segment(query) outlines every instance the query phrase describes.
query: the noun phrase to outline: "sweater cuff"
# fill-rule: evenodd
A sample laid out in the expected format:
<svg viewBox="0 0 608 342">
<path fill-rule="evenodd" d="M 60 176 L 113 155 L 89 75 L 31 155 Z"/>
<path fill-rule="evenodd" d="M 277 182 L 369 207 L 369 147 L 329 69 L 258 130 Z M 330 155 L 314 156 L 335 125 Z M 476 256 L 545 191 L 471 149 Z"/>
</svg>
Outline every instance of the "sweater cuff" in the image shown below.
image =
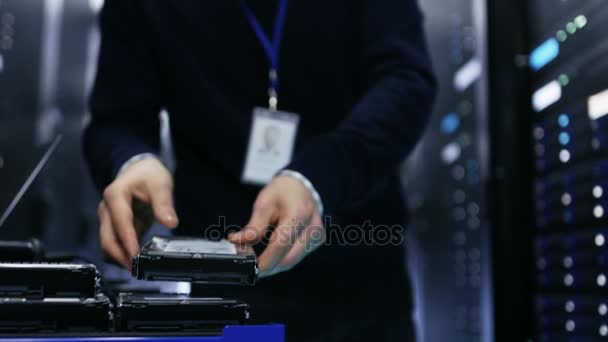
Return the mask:
<svg viewBox="0 0 608 342">
<path fill-rule="evenodd" d="M 310 193 L 314 201 L 318 212 L 320 217 L 323 217 L 324 208 L 322 200 L 318 192 L 312 183 L 305 176 L 298 172 L 293 170 L 284 169 L 278 173 L 275 177 L 280 176 L 285 176 L 292 177 L 300 181 Z"/>
<path fill-rule="evenodd" d="M 122 165 L 118 171 L 115 176 L 117 177 L 126 171 L 129 167 L 138 162 L 147 159 L 155 159 L 162 163 L 166 167 L 165 163 L 164 163 L 160 157 L 153 153 L 141 153 L 132 157 L 122 164 Z"/>
<path fill-rule="evenodd" d="M 345 189 L 344 168 L 344 164 L 341 158 L 341 150 L 338 144 L 329 136 L 322 136 L 306 142 L 306 144 L 299 149 L 291 163 L 283 169 L 296 171 L 301 174 L 313 184 L 321 199 L 323 199 L 324 213 L 330 215 L 335 213 L 344 199 Z"/>
<path fill-rule="evenodd" d="M 129 166 L 137 161 L 138 156 L 157 156 L 154 149 L 150 148 L 144 144 L 131 147 L 127 149 L 120 149 L 112 154 L 110 160 L 112 159 L 110 172 L 108 181 L 106 182 L 110 183 L 121 173 Z"/>
</svg>

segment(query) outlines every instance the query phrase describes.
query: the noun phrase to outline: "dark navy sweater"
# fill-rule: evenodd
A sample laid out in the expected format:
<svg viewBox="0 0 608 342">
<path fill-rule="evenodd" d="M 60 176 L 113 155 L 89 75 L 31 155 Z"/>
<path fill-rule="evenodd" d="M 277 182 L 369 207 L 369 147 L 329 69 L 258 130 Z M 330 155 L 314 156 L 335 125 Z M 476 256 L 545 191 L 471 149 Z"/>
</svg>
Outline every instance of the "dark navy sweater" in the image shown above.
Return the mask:
<svg viewBox="0 0 608 342">
<path fill-rule="evenodd" d="M 204 234 L 208 226 L 245 225 L 259 188 L 240 183 L 254 106 L 267 106 L 268 59 L 236 0 L 107 0 L 101 15 L 102 43 L 97 77 L 90 103 L 92 118 L 84 139 L 85 153 L 95 180 L 101 189 L 111 182 L 119 167 L 134 154 L 159 151 L 159 111 L 164 108 L 169 112 L 177 167 L 175 174 L 175 195 L 181 234 Z M 301 114 L 293 161 L 286 168 L 300 172 L 312 182 L 324 202 L 328 230 L 344 233 L 347 226 L 354 224 L 369 230 L 371 225 L 404 225 L 405 211 L 398 176 L 398 166 L 415 144 L 423 131 L 433 100 L 435 85 L 423 36 L 421 15 L 414 0 L 290 0 L 280 57 L 280 109 Z M 401 245 L 333 240 L 330 245 L 320 248 L 292 271 L 262 281 L 254 289 L 240 290 L 239 294 L 275 298 L 293 298 L 294 288 L 304 298 L 317 298 L 322 293 L 323 306 L 344 307 L 355 296 L 358 307 L 370 307 L 376 300 L 362 299 L 383 293 L 399 302 L 408 298 Z M 277 0 L 250 0 L 249 4 L 267 31 L 272 31 Z"/>
</svg>

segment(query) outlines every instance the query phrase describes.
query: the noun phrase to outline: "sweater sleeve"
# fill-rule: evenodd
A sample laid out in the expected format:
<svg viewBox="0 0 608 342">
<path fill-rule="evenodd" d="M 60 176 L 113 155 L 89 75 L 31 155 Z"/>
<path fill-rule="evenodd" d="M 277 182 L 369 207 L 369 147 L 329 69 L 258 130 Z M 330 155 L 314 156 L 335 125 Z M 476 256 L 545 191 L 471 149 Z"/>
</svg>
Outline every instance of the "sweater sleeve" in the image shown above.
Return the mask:
<svg viewBox="0 0 608 342">
<path fill-rule="evenodd" d="M 422 28 L 422 16 L 414 0 L 363 0 L 362 19 L 361 78 L 366 86 L 362 97 L 342 122 L 330 132 L 306 142 L 297 152 L 287 169 L 298 171 L 307 177 L 319 192 L 328 214 L 367 200 L 389 175 L 393 175 L 396 168 L 413 148 L 422 134 L 432 107 L 436 86 Z"/>
<path fill-rule="evenodd" d="M 94 180 L 99 189 L 103 189 L 111 182 L 122 165 L 133 156 L 145 153 L 158 153 L 160 142 L 160 125 L 159 114 L 161 106 L 161 96 L 159 76 L 154 57 L 154 52 L 149 44 L 150 34 L 144 30 L 146 26 L 141 11 L 138 7 L 139 2 L 134 0 L 107 0 L 100 15 L 101 45 L 96 78 L 89 103 L 91 115 L 91 119 L 85 132 L 83 141 L 85 157 Z"/>
</svg>

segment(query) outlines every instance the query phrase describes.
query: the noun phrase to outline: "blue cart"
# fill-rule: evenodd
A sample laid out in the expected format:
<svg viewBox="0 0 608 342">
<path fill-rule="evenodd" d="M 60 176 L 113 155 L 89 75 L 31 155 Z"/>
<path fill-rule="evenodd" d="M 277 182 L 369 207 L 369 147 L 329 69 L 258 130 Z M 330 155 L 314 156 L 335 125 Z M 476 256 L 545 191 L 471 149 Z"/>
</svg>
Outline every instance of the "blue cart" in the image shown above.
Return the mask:
<svg viewBox="0 0 608 342">
<path fill-rule="evenodd" d="M 265 342 L 284 342 L 285 338 L 285 330 L 283 325 L 273 324 L 272 325 L 248 326 L 229 326 L 225 327 L 221 336 L 183 336 L 145 337 L 123 336 L 119 334 L 101 337 L 54 337 L 0 338 L 0 342 L 58 342 L 62 341 L 71 342 L 165 342 L 256 342 L 260 341 Z"/>
</svg>

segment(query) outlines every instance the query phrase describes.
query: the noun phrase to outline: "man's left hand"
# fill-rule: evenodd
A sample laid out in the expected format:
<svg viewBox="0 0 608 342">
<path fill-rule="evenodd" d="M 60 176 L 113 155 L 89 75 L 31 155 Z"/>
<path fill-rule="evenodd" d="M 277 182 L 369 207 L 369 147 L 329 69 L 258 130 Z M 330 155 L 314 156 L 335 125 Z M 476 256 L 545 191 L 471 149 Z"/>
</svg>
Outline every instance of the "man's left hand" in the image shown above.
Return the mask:
<svg viewBox="0 0 608 342">
<path fill-rule="evenodd" d="M 301 181 L 293 177 L 285 175 L 274 178 L 259 194 L 254 204 L 251 218 L 248 224 L 240 232 L 229 235 L 230 242 L 241 244 L 254 244 L 260 242 L 269 231 L 270 225 L 275 227 L 268 241 L 268 245 L 259 258 L 260 277 L 270 276 L 291 269 L 324 243 L 326 236 L 318 210 L 311 194 Z"/>
</svg>

